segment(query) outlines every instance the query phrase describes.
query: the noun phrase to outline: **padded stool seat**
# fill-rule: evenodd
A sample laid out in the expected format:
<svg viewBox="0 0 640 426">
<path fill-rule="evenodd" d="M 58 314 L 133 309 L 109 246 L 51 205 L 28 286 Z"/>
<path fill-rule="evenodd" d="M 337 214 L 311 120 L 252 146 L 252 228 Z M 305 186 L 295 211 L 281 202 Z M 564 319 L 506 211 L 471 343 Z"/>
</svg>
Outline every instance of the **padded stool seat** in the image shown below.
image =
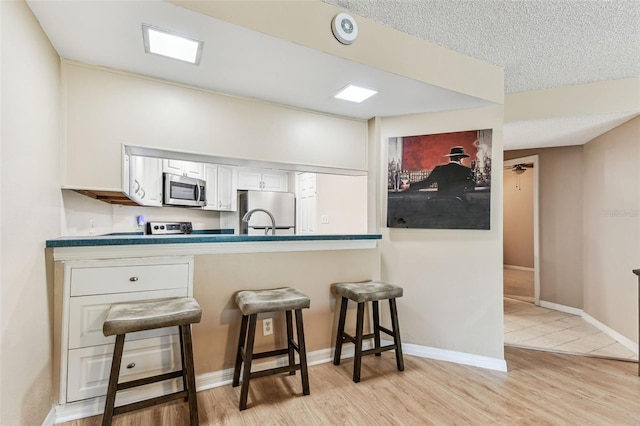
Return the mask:
<svg viewBox="0 0 640 426">
<path fill-rule="evenodd" d="M 296 289 L 285 287 L 287 288 L 238 292 L 235 297 L 236 303 L 242 314 L 242 319 L 232 384 L 235 388 L 240 382 L 240 373 L 244 361 L 244 367 L 240 397 L 239 409 L 244 411 L 247 407 L 247 403 L 250 379 L 286 372 L 293 376 L 296 370 L 301 370 L 302 386 L 304 395 L 310 395 L 307 363 L 302 314 L 302 309 L 309 308 L 310 298 Z M 257 317 L 259 313 L 273 312 L 284 311 L 286 316 L 287 348 L 258 353 L 253 353 L 253 349 L 256 330 Z M 277 356 L 288 354 L 288 365 L 259 371 L 251 372 L 252 363 L 253 359 Z M 297 343 L 294 341 L 292 311 L 295 311 L 296 319 Z M 298 352 L 300 360 L 299 364 L 295 363 L 294 351 Z"/>
<path fill-rule="evenodd" d="M 333 365 L 340 365 L 342 346 L 344 342 L 351 342 L 355 344 L 353 382 L 359 382 L 361 378 L 361 362 L 362 356 L 373 354 L 380 357 L 382 352 L 395 349 L 397 369 L 403 371 L 404 367 L 399 326 L 397 314 L 396 298 L 403 296 L 403 288 L 396 285 L 380 281 L 368 281 L 356 283 L 338 283 L 333 287 L 337 295 L 341 297 L 341 306 L 336 339 L 336 346 Z M 348 303 L 349 299 L 357 303 L 356 336 L 352 336 L 344 331 Z M 380 325 L 379 314 L 379 301 L 389 299 L 392 331 Z M 373 318 L 373 333 L 363 334 L 364 322 L 364 307 L 367 302 L 372 302 Z M 381 338 L 380 331 L 392 337 L 394 342 L 392 345 L 381 346 Z M 363 350 L 363 340 L 374 338 L 374 349 Z"/>
<path fill-rule="evenodd" d="M 260 313 L 282 311 L 302 309 L 310 307 L 310 298 L 294 288 L 284 288 L 255 291 L 241 291 L 236 294 L 236 302 L 243 315 L 248 315 Z"/>
<path fill-rule="evenodd" d="M 378 281 L 369 281 L 364 283 L 341 283 L 335 285 L 335 290 L 338 295 L 345 297 L 357 303 L 359 303 L 397 298 L 403 296 L 403 288 L 389 283 Z"/>
<path fill-rule="evenodd" d="M 116 335 L 116 339 L 102 425 L 110 425 L 114 415 L 120 414 L 148 407 L 176 399 L 185 399 L 189 402 L 190 418 L 190 424 L 194 426 L 199 424 L 198 415 L 191 333 L 190 324 L 200 322 L 202 313 L 201 309 L 196 300 L 192 298 L 186 297 L 156 301 L 112 305 L 103 324 L 103 332 L 105 336 Z M 168 327 L 179 326 L 182 367 L 181 370 L 119 383 L 118 382 L 126 334 L 146 330 Z M 115 400 L 117 391 L 176 378 L 182 376 L 183 390 L 166 395 L 115 407 Z"/>
</svg>

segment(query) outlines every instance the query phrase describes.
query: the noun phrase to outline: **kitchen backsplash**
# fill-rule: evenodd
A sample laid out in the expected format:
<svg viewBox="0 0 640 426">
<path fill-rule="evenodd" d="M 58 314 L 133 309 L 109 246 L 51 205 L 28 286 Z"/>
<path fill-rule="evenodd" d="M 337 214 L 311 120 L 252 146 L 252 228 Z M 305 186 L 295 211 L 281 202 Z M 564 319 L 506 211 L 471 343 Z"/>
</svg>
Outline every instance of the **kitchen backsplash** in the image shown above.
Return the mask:
<svg viewBox="0 0 640 426">
<path fill-rule="evenodd" d="M 149 207 L 114 205 L 99 201 L 70 190 L 62 190 L 63 206 L 63 236 L 79 236 L 100 235 L 115 232 L 131 232 L 144 231 L 145 227 L 137 225 L 137 217 L 143 215 L 146 221 L 188 221 L 192 222 L 194 230 L 215 229 L 220 229 L 220 214 L 215 211 L 205 211 L 187 208 L 175 207 Z"/>
</svg>

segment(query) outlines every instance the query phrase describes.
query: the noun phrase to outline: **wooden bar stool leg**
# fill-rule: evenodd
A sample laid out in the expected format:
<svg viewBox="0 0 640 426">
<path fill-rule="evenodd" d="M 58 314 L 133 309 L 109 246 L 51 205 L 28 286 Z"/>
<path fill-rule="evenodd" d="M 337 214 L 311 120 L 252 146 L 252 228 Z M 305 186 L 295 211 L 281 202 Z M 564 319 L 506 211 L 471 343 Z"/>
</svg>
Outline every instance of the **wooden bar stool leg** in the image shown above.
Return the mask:
<svg viewBox="0 0 640 426">
<path fill-rule="evenodd" d="M 357 310 L 356 332 L 354 361 L 353 380 L 355 382 L 360 382 L 361 372 L 362 349 L 363 337 L 364 308 L 365 302 L 361 303 L 358 303 Z"/>
<path fill-rule="evenodd" d="M 296 310 L 295 309 L 297 334 L 301 369 L 303 392 L 304 395 L 309 395 L 310 393 L 307 361 L 306 352 L 306 346 L 305 342 L 303 321 L 301 308 Z"/>
<path fill-rule="evenodd" d="M 254 341 L 255 337 L 257 314 L 251 314 L 249 317 L 249 321 L 248 332 L 245 351 L 244 362 L 244 368 L 243 375 L 240 398 L 239 408 L 241 411 L 247 409 L 247 403 L 252 363 Z"/>
<path fill-rule="evenodd" d="M 379 305 L 378 301 L 373 301 L 372 304 L 373 308 L 374 336 L 374 347 L 377 349 L 381 347 L 380 325 L 379 312 Z M 378 352 L 374 355 L 380 357 L 382 354 Z"/>
<path fill-rule="evenodd" d="M 103 416 L 102 426 L 111 426 L 114 411 L 115 401 L 119 375 L 125 338 L 124 333 L 116 336 L 115 346 L 112 361 L 111 369 L 106 399 L 105 408 Z"/>
<path fill-rule="evenodd" d="M 285 312 L 286 316 L 287 342 L 289 363 L 289 375 L 295 375 L 296 370 L 295 369 L 295 365 L 294 342 L 292 318 L 292 313 L 289 309 Z"/>
<path fill-rule="evenodd" d="M 347 310 L 348 299 L 342 296 L 341 301 L 341 305 L 339 317 L 338 327 L 336 341 L 334 358 L 333 365 L 340 365 L 341 357 L 341 351 L 343 342 L 345 322 Z"/>
<path fill-rule="evenodd" d="M 183 374 L 186 378 L 185 390 L 187 390 L 190 415 L 190 422 L 191 426 L 197 426 L 199 423 L 196 388 L 195 381 L 195 372 L 193 360 L 193 353 L 191 332 L 191 328 L 189 324 L 179 327 L 183 347 L 182 351 L 183 359 Z"/>
<path fill-rule="evenodd" d="M 234 373 L 232 384 L 233 387 L 238 387 L 239 383 L 240 374 L 243 360 L 243 356 L 244 348 L 247 336 L 247 330 L 248 316 L 243 315 L 242 318 L 238 344 L 237 351 Z"/>
<path fill-rule="evenodd" d="M 396 299 L 392 297 L 389 301 L 391 317 L 393 333 L 394 343 L 396 347 L 395 351 L 396 355 L 397 368 L 400 372 L 404 370 L 404 366 L 402 349 L 398 319 L 397 312 Z"/>
</svg>

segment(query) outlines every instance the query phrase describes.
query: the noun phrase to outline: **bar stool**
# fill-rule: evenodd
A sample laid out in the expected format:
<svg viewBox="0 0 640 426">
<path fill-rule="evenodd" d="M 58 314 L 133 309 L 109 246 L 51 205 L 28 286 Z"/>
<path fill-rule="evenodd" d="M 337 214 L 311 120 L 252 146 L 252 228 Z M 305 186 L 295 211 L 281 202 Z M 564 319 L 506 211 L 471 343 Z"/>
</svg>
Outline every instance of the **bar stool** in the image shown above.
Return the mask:
<svg viewBox="0 0 640 426">
<path fill-rule="evenodd" d="M 180 298 L 149 302 L 113 305 L 108 312 L 107 317 L 103 325 L 103 334 L 107 336 L 116 335 L 116 339 L 102 424 L 106 426 L 111 424 L 113 416 L 163 403 L 177 399 L 185 399 L 189 402 L 190 418 L 190 424 L 194 426 L 199 424 L 198 416 L 191 332 L 190 324 L 200 322 L 202 310 L 194 298 Z M 118 382 L 125 338 L 125 334 L 146 330 L 168 327 L 179 326 L 182 369 L 180 370 L 121 383 Z M 116 407 L 114 407 L 117 391 L 175 378 L 182 377 L 183 385 L 182 391 Z"/>
<path fill-rule="evenodd" d="M 397 369 L 403 372 L 404 366 L 396 304 L 396 298 L 403 296 L 403 288 L 395 285 L 379 281 L 369 281 L 357 283 L 339 283 L 334 286 L 337 295 L 341 296 L 341 305 L 336 342 L 336 346 L 333 364 L 340 366 L 342 346 L 345 341 L 355 343 L 353 382 L 360 382 L 361 376 L 361 362 L 362 356 L 373 354 L 380 357 L 382 352 L 395 349 Z M 352 300 L 357 303 L 356 337 L 351 336 L 344 331 L 348 300 Z M 389 299 L 392 331 L 380 325 L 378 300 Z M 364 308 L 366 302 L 372 302 L 373 312 L 373 333 L 364 335 L 363 331 L 364 323 Z M 394 338 L 394 344 L 381 347 L 380 331 Z M 363 339 L 369 339 L 374 338 L 374 348 L 363 351 Z"/>
<path fill-rule="evenodd" d="M 281 288 L 269 290 L 241 291 L 236 294 L 235 300 L 242 314 L 242 320 L 232 385 L 236 388 L 239 384 L 240 372 L 244 360 L 244 367 L 239 406 L 240 410 L 246 410 L 250 379 L 260 377 L 287 372 L 293 376 L 296 370 L 301 369 L 303 395 L 310 395 L 306 351 L 303 325 L 302 310 L 310 307 L 310 298 L 294 288 Z M 285 311 L 286 316 L 287 342 L 286 348 L 253 354 L 257 315 L 258 313 Z M 253 359 L 277 356 L 288 353 L 288 365 L 254 372 L 250 372 Z M 294 343 L 292 319 L 292 311 L 295 311 L 298 344 Z M 300 364 L 295 364 L 294 349 L 299 354 Z"/>
</svg>

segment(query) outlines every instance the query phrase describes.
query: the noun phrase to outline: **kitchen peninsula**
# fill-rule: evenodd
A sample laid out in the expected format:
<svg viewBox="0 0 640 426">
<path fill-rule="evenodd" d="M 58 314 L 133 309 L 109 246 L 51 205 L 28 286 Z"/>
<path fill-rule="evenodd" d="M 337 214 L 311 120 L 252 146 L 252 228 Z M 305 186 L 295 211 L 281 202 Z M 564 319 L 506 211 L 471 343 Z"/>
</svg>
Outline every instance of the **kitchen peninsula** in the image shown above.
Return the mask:
<svg viewBox="0 0 640 426">
<path fill-rule="evenodd" d="M 203 309 L 202 322 L 193 326 L 194 354 L 198 391 L 230 382 L 241 316 L 232 299 L 236 292 L 245 289 L 262 289 L 288 286 L 297 288 L 310 297 L 312 306 L 304 315 L 309 362 L 320 362 L 330 359 L 337 319 L 335 298 L 330 289 L 335 282 L 380 279 L 379 234 L 261 236 L 196 233 L 188 235 L 168 235 L 116 234 L 100 236 L 56 238 L 45 242 L 55 270 L 54 287 L 55 346 L 58 387 L 58 418 L 62 420 L 98 414 L 102 411 L 113 343 L 101 334 L 103 318 L 110 304 L 170 297 L 194 296 Z M 170 329 L 157 333 L 144 332 L 127 340 L 121 373 L 128 380 L 144 374 L 173 370 L 179 363 L 177 334 Z M 270 350 L 285 341 L 284 318 L 274 315 L 274 335 L 257 336 L 256 350 Z M 159 386 L 144 393 L 123 395 L 127 401 L 169 391 Z"/>
</svg>

